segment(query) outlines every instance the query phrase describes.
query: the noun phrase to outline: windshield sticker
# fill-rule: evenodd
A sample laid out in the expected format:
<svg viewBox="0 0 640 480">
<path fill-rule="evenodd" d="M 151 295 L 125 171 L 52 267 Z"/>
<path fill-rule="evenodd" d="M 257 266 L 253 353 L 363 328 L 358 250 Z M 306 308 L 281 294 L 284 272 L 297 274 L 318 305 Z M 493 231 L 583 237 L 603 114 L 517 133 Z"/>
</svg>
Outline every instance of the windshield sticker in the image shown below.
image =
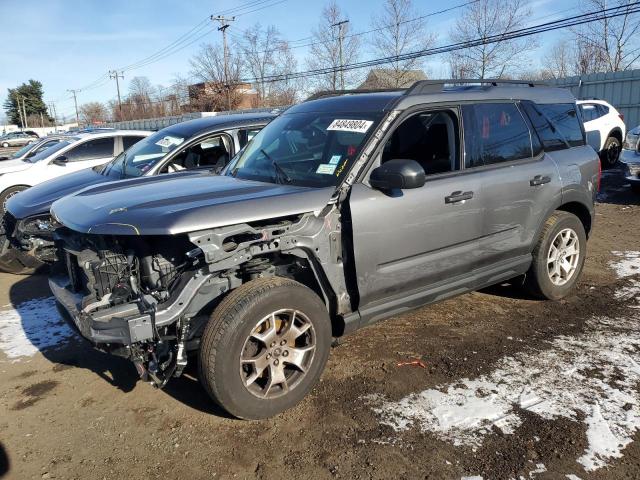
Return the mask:
<svg viewBox="0 0 640 480">
<path fill-rule="evenodd" d="M 348 159 L 343 163 L 342 163 L 335 173 L 336 177 L 339 177 L 340 175 L 343 171 L 348 163 L 349 160 Z"/>
<path fill-rule="evenodd" d="M 336 165 L 340 162 L 341 156 L 342 155 L 333 155 L 329 161 L 329 164 L 332 165 Z"/>
<path fill-rule="evenodd" d="M 327 130 L 340 131 L 344 131 L 360 133 L 366 133 L 373 123 L 373 121 L 366 120 L 346 119 L 335 119 L 327 128 Z"/>
<path fill-rule="evenodd" d="M 166 136 L 160 140 L 155 144 L 164 148 L 168 148 L 175 145 L 176 146 L 181 144 L 185 140 L 182 138 L 170 136 Z"/>
<path fill-rule="evenodd" d="M 159 158 L 163 157 L 166 153 L 154 153 L 150 154 L 146 154 L 136 155 L 131 159 L 132 163 L 144 162 L 155 158 Z"/>
<path fill-rule="evenodd" d="M 336 165 L 326 164 L 320 164 L 317 169 L 315 173 L 322 174 L 333 174 L 336 168 Z"/>
</svg>

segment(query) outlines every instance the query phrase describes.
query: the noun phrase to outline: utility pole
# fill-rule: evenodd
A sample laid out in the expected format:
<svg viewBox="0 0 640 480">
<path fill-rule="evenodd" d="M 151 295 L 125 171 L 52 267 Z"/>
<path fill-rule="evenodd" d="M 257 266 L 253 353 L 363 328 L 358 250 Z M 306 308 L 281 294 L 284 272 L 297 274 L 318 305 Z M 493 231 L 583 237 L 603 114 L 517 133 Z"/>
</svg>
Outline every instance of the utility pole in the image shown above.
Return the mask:
<svg viewBox="0 0 640 480">
<path fill-rule="evenodd" d="M 23 130 L 24 128 L 24 122 L 21 105 L 20 104 L 20 100 L 21 96 L 20 95 L 16 95 L 17 108 L 19 116 L 21 127 Z"/>
<path fill-rule="evenodd" d="M 215 17 L 211 15 L 211 20 L 220 22 L 220 26 L 217 31 L 221 31 L 223 35 L 223 46 L 225 87 L 227 92 L 227 104 L 228 110 L 231 110 L 231 95 L 229 82 L 228 61 L 228 51 L 227 44 L 226 29 L 230 26 L 228 22 L 235 21 L 235 17 L 225 17 L 220 15 Z"/>
<path fill-rule="evenodd" d="M 24 96 L 20 96 L 22 99 L 22 111 L 23 125 L 23 129 L 26 128 L 28 128 L 28 122 L 26 112 L 25 98 Z"/>
<path fill-rule="evenodd" d="M 343 90 L 345 89 L 344 74 L 344 60 L 343 51 L 344 31 L 343 26 L 350 22 L 348 20 L 344 20 L 331 25 L 333 27 L 338 27 L 339 52 L 340 70 L 340 89 Z"/>
<path fill-rule="evenodd" d="M 57 116 L 54 102 L 50 102 L 49 107 L 49 111 L 54 120 L 54 126 L 57 130 Z"/>
<path fill-rule="evenodd" d="M 79 120 L 79 116 L 77 102 L 77 94 L 78 90 L 72 89 L 66 91 L 72 93 L 74 100 L 75 110 L 76 118 L 76 122 L 79 128 L 80 123 Z"/>
<path fill-rule="evenodd" d="M 119 75 L 116 69 L 112 71 L 109 71 L 109 75 L 110 79 L 115 79 L 116 83 L 117 91 L 118 102 L 120 117 L 122 117 L 122 105 L 120 92 L 119 85 L 119 79 L 124 79 L 123 73 L 122 71 Z"/>
</svg>

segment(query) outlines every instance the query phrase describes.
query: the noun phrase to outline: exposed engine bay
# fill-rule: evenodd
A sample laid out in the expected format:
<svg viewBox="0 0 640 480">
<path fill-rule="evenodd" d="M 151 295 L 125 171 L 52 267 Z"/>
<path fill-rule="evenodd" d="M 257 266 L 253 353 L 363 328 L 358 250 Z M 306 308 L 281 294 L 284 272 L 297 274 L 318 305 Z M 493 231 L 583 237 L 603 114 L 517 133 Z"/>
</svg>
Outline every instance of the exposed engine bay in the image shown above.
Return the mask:
<svg viewBox="0 0 640 480">
<path fill-rule="evenodd" d="M 71 315 L 80 333 L 98 347 L 113 354 L 130 358 L 134 363 L 141 377 L 162 388 L 172 376 L 179 376 L 187 363 L 187 352 L 198 349 L 201 335 L 211 312 L 227 292 L 253 279 L 268 276 L 289 277 L 313 286 L 337 314 L 349 312 L 352 308 L 344 281 L 339 215 L 334 207 L 325 218 L 309 214 L 272 220 L 267 224 L 243 224 L 172 236 L 111 236 L 79 233 L 63 227 L 55 231 L 59 259 L 49 283 L 55 295 Z"/>
</svg>

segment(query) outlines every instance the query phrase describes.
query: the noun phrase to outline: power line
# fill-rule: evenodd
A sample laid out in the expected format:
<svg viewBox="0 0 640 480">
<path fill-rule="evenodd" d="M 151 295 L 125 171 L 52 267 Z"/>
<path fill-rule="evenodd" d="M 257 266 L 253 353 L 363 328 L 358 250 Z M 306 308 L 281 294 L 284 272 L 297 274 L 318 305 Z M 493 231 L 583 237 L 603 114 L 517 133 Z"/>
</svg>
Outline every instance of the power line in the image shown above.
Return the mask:
<svg viewBox="0 0 640 480">
<path fill-rule="evenodd" d="M 640 12 L 640 1 L 630 4 L 613 7 L 557 20 L 477 39 L 431 48 L 409 53 L 348 64 L 342 68 L 346 71 L 381 65 L 399 61 L 408 60 L 450 52 L 485 44 L 491 44 L 507 40 L 511 40 L 556 30 L 621 16 Z M 263 82 L 273 82 L 329 74 L 334 71 L 334 66 L 317 69 L 269 76 L 263 79 L 251 78 L 240 79 L 239 83 L 254 83 L 259 80 Z"/>
</svg>

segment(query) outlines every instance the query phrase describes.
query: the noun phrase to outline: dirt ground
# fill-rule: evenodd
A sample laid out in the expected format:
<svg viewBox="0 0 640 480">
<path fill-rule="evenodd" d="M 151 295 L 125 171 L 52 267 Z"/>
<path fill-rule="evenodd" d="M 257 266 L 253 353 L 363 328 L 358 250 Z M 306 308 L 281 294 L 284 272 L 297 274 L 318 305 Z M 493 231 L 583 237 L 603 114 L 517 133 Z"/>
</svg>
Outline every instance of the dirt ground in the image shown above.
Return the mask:
<svg viewBox="0 0 640 480">
<path fill-rule="evenodd" d="M 62 330 L 44 340 L 29 322 L 58 321 L 49 301 L 32 302 L 50 296 L 45 278 L 0 276 L 0 301 L 3 309 L 19 313 L 22 328 L 35 350 L 23 346 L 0 352 L 0 438 L 6 479 L 190 478 L 319 478 L 532 479 L 640 479 L 640 434 L 634 422 L 640 415 L 640 391 L 633 381 L 625 405 L 628 440 L 596 470 L 588 472 L 578 460 L 593 440 L 582 414 L 549 418 L 526 409 L 517 412 L 519 420 L 511 433 L 490 425 L 475 444 L 455 441 L 455 436 L 420 427 L 418 422 L 400 429 L 391 428 L 380 414 L 380 398 L 391 403 L 424 390 L 443 390 L 500 371 L 505 358 L 545 359 L 555 340 L 582 338 L 594 328 L 592 318 L 623 318 L 640 323 L 640 311 L 632 308 L 638 297 L 619 295 L 633 277 L 619 278 L 611 267 L 620 253 L 640 250 L 640 198 L 626 189 L 617 170 L 605 174 L 584 274 L 576 293 L 561 302 L 542 302 L 524 298 L 516 287 L 505 285 L 442 302 L 367 328 L 345 339 L 334 348 L 321 382 L 299 406 L 271 420 L 251 422 L 231 419 L 215 408 L 197 382 L 195 367 L 160 391 L 138 380 L 134 367 L 129 362 L 101 354 Z M 398 362 L 419 358 L 426 366 L 397 366 Z M 522 382 L 535 382 L 529 376 L 525 361 Z M 595 369 L 584 378 L 600 375 Z M 467 433 L 474 437 L 473 425 Z"/>
</svg>

